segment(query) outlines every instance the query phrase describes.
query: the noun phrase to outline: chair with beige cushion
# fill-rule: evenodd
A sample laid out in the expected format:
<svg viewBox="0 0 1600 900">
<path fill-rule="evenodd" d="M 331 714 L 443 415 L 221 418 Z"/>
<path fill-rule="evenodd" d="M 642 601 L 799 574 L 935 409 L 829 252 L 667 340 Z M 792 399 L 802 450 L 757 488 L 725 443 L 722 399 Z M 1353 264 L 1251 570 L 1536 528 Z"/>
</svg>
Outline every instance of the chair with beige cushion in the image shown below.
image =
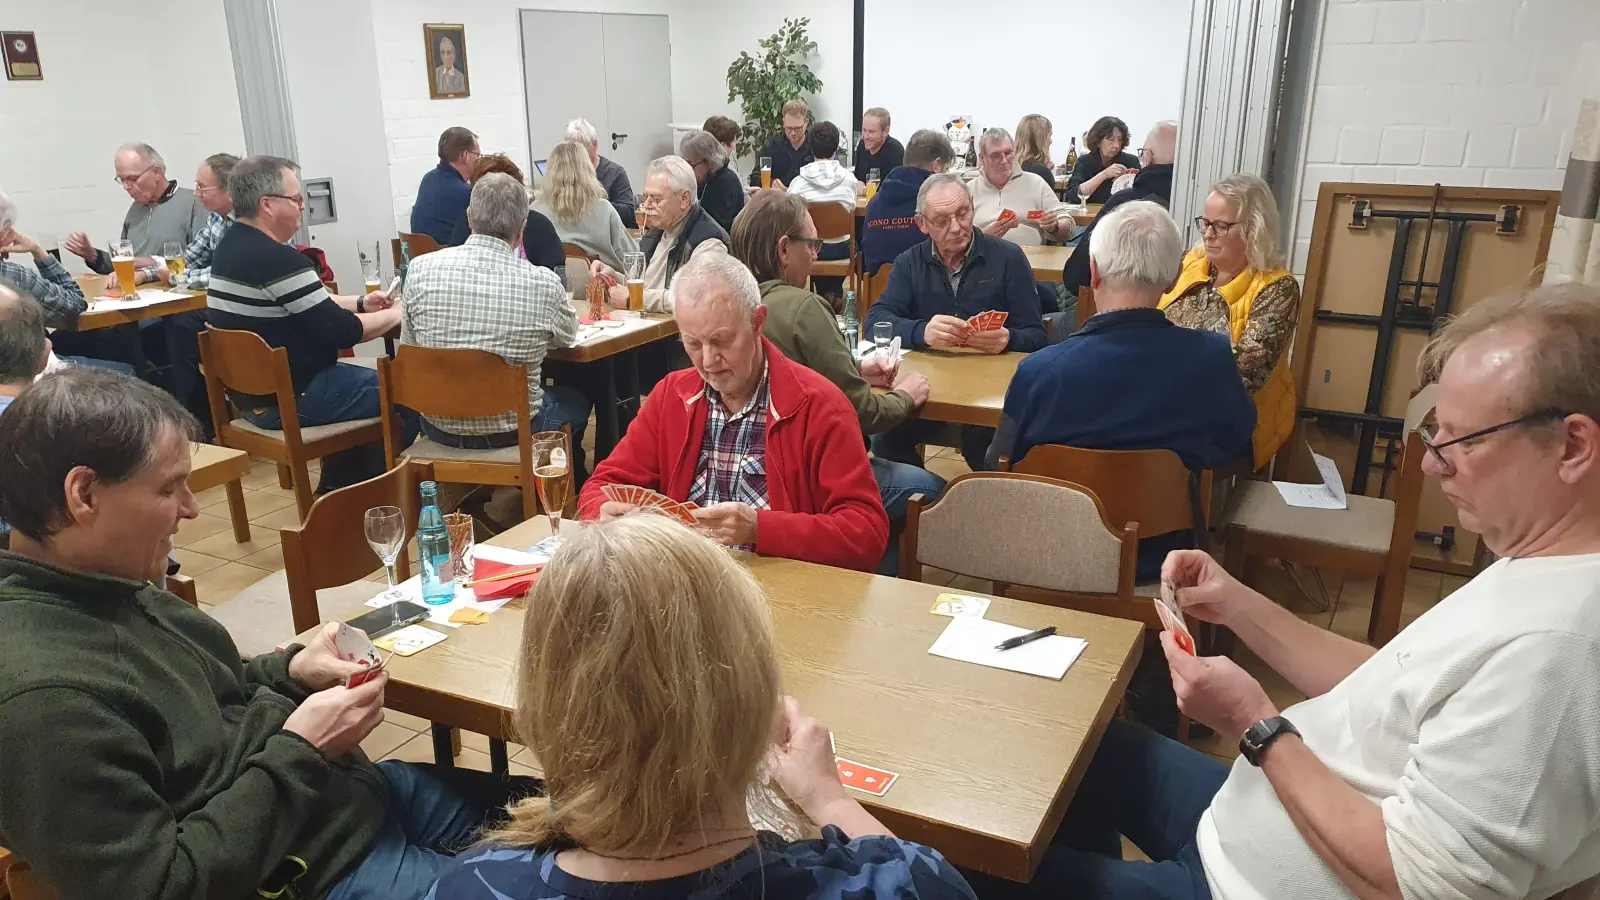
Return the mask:
<svg viewBox="0 0 1600 900">
<path fill-rule="evenodd" d="M 297 415 L 297 395 L 290 374 L 287 351 L 283 348 L 271 348 L 254 332 L 209 328 L 197 336 L 211 411 L 216 428 L 216 442 L 288 466 L 299 514 L 303 521 L 315 499 L 307 462 L 382 439 L 380 418 L 373 418 L 316 426 L 301 426 Z M 266 430 L 232 414 L 227 391 L 241 394 L 274 396 L 282 419 L 282 430 Z"/>
</svg>

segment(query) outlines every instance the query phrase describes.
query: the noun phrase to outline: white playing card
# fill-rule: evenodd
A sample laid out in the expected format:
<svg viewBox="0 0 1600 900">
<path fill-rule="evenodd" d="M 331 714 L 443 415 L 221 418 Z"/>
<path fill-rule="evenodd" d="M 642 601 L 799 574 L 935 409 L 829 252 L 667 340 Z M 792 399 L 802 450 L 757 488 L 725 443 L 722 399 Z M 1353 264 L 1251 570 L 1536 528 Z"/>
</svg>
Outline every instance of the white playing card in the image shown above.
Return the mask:
<svg viewBox="0 0 1600 900">
<path fill-rule="evenodd" d="M 340 623 L 334 638 L 334 644 L 340 658 L 346 661 L 359 663 L 364 661 L 369 665 L 378 665 L 382 658 L 369 639 L 361 632 L 345 623 Z"/>
</svg>

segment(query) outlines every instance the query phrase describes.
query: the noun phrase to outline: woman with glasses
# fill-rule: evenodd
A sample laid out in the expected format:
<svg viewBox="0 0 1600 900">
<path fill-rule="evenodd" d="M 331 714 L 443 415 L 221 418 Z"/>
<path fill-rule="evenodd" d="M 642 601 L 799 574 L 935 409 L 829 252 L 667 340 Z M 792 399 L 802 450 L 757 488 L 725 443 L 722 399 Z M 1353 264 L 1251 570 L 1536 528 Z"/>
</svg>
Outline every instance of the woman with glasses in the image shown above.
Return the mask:
<svg viewBox="0 0 1600 900">
<path fill-rule="evenodd" d="M 694 172 L 697 182 L 697 197 L 701 206 L 724 230 L 731 231 L 735 217 L 745 206 L 747 195 L 742 179 L 729 166 L 730 158 L 724 144 L 709 131 L 702 130 L 685 135 L 680 144 L 680 154 Z"/>
<path fill-rule="evenodd" d="M 1226 334 L 1232 339 L 1239 375 L 1256 400 L 1257 422 L 1253 438 L 1253 467 L 1260 470 L 1290 436 L 1295 423 L 1296 396 L 1286 357 L 1299 315 L 1300 289 L 1287 269 L 1278 243 L 1279 215 L 1270 187 L 1256 175 L 1235 174 L 1215 183 L 1196 222 L 1202 241 L 1186 255 L 1178 281 L 1159 303 L 1169 319 L 1180 326 Z"/>
</svg>

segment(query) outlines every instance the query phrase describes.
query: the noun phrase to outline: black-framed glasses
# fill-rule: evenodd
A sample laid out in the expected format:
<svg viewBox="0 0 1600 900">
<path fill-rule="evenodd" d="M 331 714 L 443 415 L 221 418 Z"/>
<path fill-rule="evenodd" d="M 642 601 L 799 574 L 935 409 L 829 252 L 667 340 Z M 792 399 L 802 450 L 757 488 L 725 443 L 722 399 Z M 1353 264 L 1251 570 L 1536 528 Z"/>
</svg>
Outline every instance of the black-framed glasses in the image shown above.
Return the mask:
<svg viewBox="0 0 1600 900">
<path fill-rule="evenodd" d="M 114 181 L 119 185 L 124 186 L 132 182 L 136 182 L 160 164 L 153 163 L 144 170 L 131 178 L 125 178 L 119 175 L 114 176 Z"/>
<path fill-rule="evenodd" d="M 268 193 L 263 196 L 267 197 L 287 200 L 295 203 L 299 208 L 304 208 L 304 199 L 303 195 L 294 195 L 272 194 Z"/>
<path fill-rule="evenodd" d="M 1225 236 L 1240 223 L 1220 220 L 1211 220 L 1201 216 L 1196 216 L 1193 221 L 1197 228 L 1202 232 L 1211 231 L 1220 236 Z"/>
<path fill-rule="evenodd" d="M 810 249 L 813 254 L 820 254 L 825 242 L 819 238 L 811 238 L 799 236 L 787 236 L 790 241 L 802 244 Z"/>
<path fill-rule="evenodd" d="M 1442 451 L 1450 447 L 1480 440 L 1496 433 L 1523 426 L 1562 420 L 1572 414 L 1553 408 L 1547 408 L 1443 442 L 1437 440 L 1439 425 L 1435 422 L 1430 422 L 1418 427 L 1418 434 L 1424 445 L 1442 465 L 1454 467 L 1444 456 Z"/>
</svg>

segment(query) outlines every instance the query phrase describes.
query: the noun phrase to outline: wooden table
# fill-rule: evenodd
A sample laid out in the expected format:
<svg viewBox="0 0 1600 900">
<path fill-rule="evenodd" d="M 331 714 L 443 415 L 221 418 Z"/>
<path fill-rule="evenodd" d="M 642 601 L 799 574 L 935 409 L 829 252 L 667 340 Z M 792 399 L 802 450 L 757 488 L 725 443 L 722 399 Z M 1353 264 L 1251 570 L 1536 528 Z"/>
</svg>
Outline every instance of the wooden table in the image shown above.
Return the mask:
<svg viewBox="0 0 1600 900">
<path fill-rule="evenodd" d="M 590 466 L 606 458 L 620 439 L 626 424 L 636 412 L 641 388 L 636 360 L 622 354 L 650 343 L 675 337 L 679 332 L 675 319 L 669 313 L 644 313 L 649 326 L 594 338 L 576 347 L 549 350 L 547 361 L 588 365 L 599 378 L 579 378 L 577 386 L 589 396 L 596 409 L 595 457 Z M 619 379 L 619 363 L 624 371 Z M 626 391 L 620 386 L 626 382 Z"/>
<path fill-rule="evenodd" d="M 971 351 L 916 350 L 907 353 L 901 364 L 901 372 L 918 372 L 928 379 L 931 397 L 919 412 L 920 419 L 992 427 L 998 424 L 1006 391 L 1018 366 L 1028 354 L 1017 352 L 990 355 Z"/>
<path fill-rule="evenodd" d="M 1061 246 L 1021 246 L 1029 261 L 1036 281 L 1041 282 L 1059 284 L 1063 282 L 1063 269 L 1076 248 Z"/>
<path fill-rule="evenodd" d="M 167 301 L 130 309 L 96 309 L 93 300 L 105 292 L 104 286 L 108 276 L 90 275 L 76 278 L 90 304 L 88 309 L 78 319 L 74 327 L 66 330 L 81 332 L 100 329 L 202 309 L 206 306 L 206 291 L 171 291 L 186 294 L 182 299 Z"/>
<path fill-rule="evenodd" d="M 1088 647 L 1060 682 L 943 659 L 926 652 L 949 620 L 928 612 L 943 587 L 799 562 L 737 554 L 761 583 L 771 605 L 785 689 L 834 731 L 838 755 L 899 773 L 900 779 L 882 799 L 852 793 L 899 836 L 936 847 L 955 863 L 1021 882 L 1031 878 L 1130 680 L 1142 649 L 1141 624 L 1002 598 L 993 599 L 987 618 L 1033 629 L 1055 624 L 1062 634 L 1087 639 Z M 523 613 L 516 601 L 494 614 L 489 625 L 447 629 L 450 638 L 412 657 L 395 657 L 388 663 L 387 707 L 495 737 L 514 739 L 505 725 L 514 701 L 513 668 L 519 649 Z M 488 541 L 499 546 L 525 548 L 548 535 L 548 522 L 539 516 Z"/>
<path fill-rule="evenodd" d="M 241 450 L 223 447 L 213 444 L 191 442 L 191 471 L 188 481 L 189 489 L 196 494 L 219 485 L 224 485 L 234 534 L 237 542 L 244 543 L 252 538 L 244 501 L 241 479 L 251 471 L 251 463 L 247 453 Z"/>
</svg>

